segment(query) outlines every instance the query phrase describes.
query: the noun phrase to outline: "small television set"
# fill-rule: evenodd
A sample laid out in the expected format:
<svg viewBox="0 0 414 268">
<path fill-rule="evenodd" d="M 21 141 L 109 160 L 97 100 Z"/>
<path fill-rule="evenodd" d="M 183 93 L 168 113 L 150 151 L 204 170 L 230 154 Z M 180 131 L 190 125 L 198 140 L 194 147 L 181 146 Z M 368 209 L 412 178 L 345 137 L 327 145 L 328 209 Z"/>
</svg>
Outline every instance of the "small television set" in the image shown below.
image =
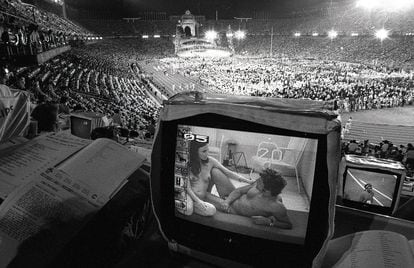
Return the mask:
<svg viewBox="0 0 414 268">
<path fill-rule="evenodd" d="M 160 230 L 172 250 L 228 267 L 228 262 L 253 266 L 259 266 L 271 264 L 293 267 L 307 267 L 320 260 L 332 232 L 338 166 L 340 158 L 339 141 L 340 124 L 333 112 L 324 109 L 324 103 L 304 100 L 290 100 L 241 96 L 229 96 L 190 92 L 178 94 L 164 103 L 157 129 L 151 157 L 151 195 L 154 212 L 159 222 Z M 227 208 L 222 202 L 234 199 Z"/>
<path fill-rule="evenodd" d="M 346 155 L 341 163 L 342 181 L 342 204 L 346 206 L 376 213 L 388 215 L 392 215 L 398 207 L 399 199 L 403 181 L 405 176 L 405 167 L 399 162 L 386 159 L 380 159 L 372 157 L 353 155 Z"/>
<path fill-rule="evenodd" d="M 92 131 L 96 128 L 99 127 L 107 126 L 108 124 L 106 117 L 103 114 L 91 112 L 84 112 L 82 113 L 71 114 L 70 119 L 70 124 L 71 134 L 85 139 L 90 139 Z"/>
</svg>

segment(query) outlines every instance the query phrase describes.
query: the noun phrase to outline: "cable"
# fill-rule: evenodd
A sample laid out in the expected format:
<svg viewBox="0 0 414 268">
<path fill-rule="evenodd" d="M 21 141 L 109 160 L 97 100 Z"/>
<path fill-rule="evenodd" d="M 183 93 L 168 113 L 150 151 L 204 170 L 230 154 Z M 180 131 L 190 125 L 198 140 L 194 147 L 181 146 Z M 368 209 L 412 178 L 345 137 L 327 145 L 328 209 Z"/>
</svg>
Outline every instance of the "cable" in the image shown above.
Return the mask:
<svg viewBox="0 0 414 268">
<path fill-rule="evenodd" d="M 163 231 L 160 220 L 157 214 L 154 206 L 153 197 L 152 181 L 151 177 L 152 169 L 151 170 L 149 182 L 150 194 L 150 199 L 152 210 L 158 226 L 158 228 L 163 238 L 169 245 L 175 242 L 170 241 Z M 154 145 L 156 141 L 156 139 L 154 139 L 154 142 L 152 146 L 152 153 L 154 153 Z M 159 128 L 158 130 L 158 127 L 155 134 L 155 137 L 157 137 Z"/>
</svg>

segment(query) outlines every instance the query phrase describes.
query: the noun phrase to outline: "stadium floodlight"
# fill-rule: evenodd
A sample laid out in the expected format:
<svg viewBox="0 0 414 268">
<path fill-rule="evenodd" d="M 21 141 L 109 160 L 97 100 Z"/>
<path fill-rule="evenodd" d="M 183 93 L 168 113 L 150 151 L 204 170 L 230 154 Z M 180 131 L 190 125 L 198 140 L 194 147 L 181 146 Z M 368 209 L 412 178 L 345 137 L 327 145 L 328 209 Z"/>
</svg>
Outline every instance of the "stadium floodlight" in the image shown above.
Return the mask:
<svg viewBox="0 0 414 268">
<path fill-rule="evenodd" d="M 158 34 L 156 34 L 152 37 L 156 38 L 160 38 L 160 35 Z"/>
<path fill-rule="evenodd" d="M 295 37 L 300 37 L 301 35 L 301 33 L 299 32 L 297 32 L 295 33 L 294 34 Z"/>
<path fill-rule="evenodd" d="M 389 34 L 389 31 L 383 28 L 375 32 L 375 37 L 376 37 L 382 41 L 387 38 L 388 38 Z"/>
<path fill-rule="evenodd" d="M 226 33 L 226 37 L 229 38 L 231 38 L 235 35 L 231 32 L 227 32 L 229 33 Z"/>
<path fill-rule="evenodd" d="M 351 36 L 356 37 L 354 36 L 359 36 L 359 34 L 355 32 L 353 32 L 352 31 Z"/>
<path fill-rule="evenodd" d="M 414 2 L 411 0 L 359 0 L 355 3 L 357 7 L 361 7 L 369 10 L 374 9 L 381 9 L 385 11 L 393 11 L 406 10 L 414 6 Z"/>
<path fill-rule="evenodd" d="M 356 6 L 359 7 L 361 7 L 367 9 L 371 9 L 377 7 L 378 4 L 376 0 L 359 0 L 356 2 Z"/>
<path fill-rule="evenodd" d="M 217 38 L 217 36 L 218 36 L 216 31 L 212 30 L 209 30 L 211 31 L 208 31 L 205 33 L 205 37 L 210 40 L 213 40 Z"/>
<path fill-rule="evenodd" d="M 316 32 L 315 32 L 311 34 L 313 35 L 311 36 L 317 37 L 315 36 L 319 36 L 320 35 Z"/>
<path fill-rule="evenodd" d="M 147 35 L 142 35 L 143 40 L 144 39 L 148 39 L 150 37 Z"/>
<path fill-rule="evenodd" d="M 331 39 L 333 39 L 337 37 L 338 36 L 338 32 L 334 30 L 330 30 L 328 33 L 328 37 Z"/>
<path fill-rule="evenodd" d="M 235 32 L 235 36 L 237 40 L 238 39 L 240 40 L 245 38 L 246 37 L 246 33 L 243 31 L 239 30 Z"/>
</svg>

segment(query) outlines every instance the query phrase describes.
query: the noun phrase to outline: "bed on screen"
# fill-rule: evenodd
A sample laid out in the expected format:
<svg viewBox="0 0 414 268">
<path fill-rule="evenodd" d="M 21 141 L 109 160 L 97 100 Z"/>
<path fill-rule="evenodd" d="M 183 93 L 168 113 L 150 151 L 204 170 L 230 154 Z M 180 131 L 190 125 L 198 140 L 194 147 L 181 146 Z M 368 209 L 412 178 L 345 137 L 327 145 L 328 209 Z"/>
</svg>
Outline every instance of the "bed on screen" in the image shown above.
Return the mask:
<svg viewBox="0 0 414 268">
<path fill-rule="evenodd" d="M 306 226 L 308 218 L 308 213 L 300 211 L 288 211 L 288 215 L 291 221 L 293 226 L 291 230 L 259 225 L 253 223 L 251 218 L 243 216 L 223 213 L 224 212 L 217 211 L 215 215 L 211 217 L 207 217 L 195 214 L 188 216 L 177 213 L 176 216 L 183 219 L 196 223 L 198 223 L 215 228 L 219 228 L 228 231 L 250 236 L 254 236 L 260 238 L 286 242 L 303 245 L 306 233 Z"/>
</svg>

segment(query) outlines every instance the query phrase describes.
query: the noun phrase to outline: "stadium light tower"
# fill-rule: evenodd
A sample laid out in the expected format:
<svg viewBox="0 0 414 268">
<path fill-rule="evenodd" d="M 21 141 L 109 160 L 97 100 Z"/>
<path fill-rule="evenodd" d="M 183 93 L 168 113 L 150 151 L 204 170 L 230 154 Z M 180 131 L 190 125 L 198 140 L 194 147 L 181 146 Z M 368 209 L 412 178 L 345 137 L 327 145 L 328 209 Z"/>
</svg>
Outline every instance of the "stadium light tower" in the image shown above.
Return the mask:
<svg viewBox="0 0 414 268">
<path fill-rule="evenodd" d="M 381 40 L 381 42 L 387 38 L 388 38 L 389 34 L 389 31 L 383 28 L 375 32 L 375 37 L 376 37 Z"/>
<path fill-rule="evenodd" d="M 413 7 L 414 5 L 414 1 L 410 0 L 359 0 L 355 3 L 357 7 L 361 7 L 369 10 L 376 9 L 381 9 L 385 11 L 395 11 L 406 10 Z"/>
<path fill-rule="evenodd" d="M 210 30 L 206 32 L 205 35 L 206 39 L 213 40 L 217 38 L 217 32 L 213 30 Z"/>
<path fill-rule="evenodd" d="M 338 35 L 338 34 L 335 30 L 331 30 L 328 32 L 328 36 L 331 40 L 337 37 Z"/>
<path fill-rule="evenodd" d="M 246 29 L 247 27 L 248 20 L 250 20 L 253 18 L 243 18 L 235 17 L 233 18 L 239 21 L 239 31 L 241 28 L 241 24 L 244 20 L 246 22 L 245 27 Z"/>
<path fill-rule="evenodd" d="M 359 7 L 361 7 L 369 10 L 376 7 L 378 4 L 376 0 L 359 0 L 356 2 L 356 6 Z"/>
<path fill-rule="evenodd" d="M 245 38 L 246 37 L 246 33 L 243 31 L 239 30 L 235 32 L 235 38 L 240 40 Z"/>
</svg>

